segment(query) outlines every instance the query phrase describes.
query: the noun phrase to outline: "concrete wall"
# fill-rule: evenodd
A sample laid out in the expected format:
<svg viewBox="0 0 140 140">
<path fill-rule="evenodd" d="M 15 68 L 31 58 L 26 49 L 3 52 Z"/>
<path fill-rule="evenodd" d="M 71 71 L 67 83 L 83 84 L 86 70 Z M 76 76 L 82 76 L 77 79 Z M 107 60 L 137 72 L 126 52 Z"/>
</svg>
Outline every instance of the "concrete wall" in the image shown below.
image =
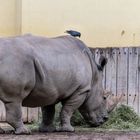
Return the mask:
<svg viewBox="0 0 140 140">
<path fill-rule="evenodd" d="M 1 19 L 0 26 L 0 35 L 13 35 L 21 33 L 22 34 L 27 33 L 31 33 L 40 35 L 44 35 L 50 37 L 61 35 L 63 35 L 65 30 L 70 29 L 78 30 L 83 34 L 81 39 L 85 41 L 87 45 L 94 47 L 119 46 L 123 46 L 140 45 L 140 10 L 139 6 L 140 2 L 139 0 L 109 0 L 105 1 L 101 0 L 0 0 L 1 3 L 0 8 L 0 15 Z"/>
</svg>

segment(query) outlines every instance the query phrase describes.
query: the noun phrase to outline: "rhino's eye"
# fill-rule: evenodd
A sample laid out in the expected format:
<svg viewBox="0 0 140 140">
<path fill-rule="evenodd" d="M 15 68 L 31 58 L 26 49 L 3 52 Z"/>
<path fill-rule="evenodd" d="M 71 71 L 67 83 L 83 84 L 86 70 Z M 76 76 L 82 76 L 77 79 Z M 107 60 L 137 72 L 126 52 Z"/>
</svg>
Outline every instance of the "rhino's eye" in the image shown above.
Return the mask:
<svg viewBox="0 0 140 140">
<path fill-rule="evenodd" d="M 103 97 L 104 100 L 106 100 L 106 97 Z"/>
</svg>

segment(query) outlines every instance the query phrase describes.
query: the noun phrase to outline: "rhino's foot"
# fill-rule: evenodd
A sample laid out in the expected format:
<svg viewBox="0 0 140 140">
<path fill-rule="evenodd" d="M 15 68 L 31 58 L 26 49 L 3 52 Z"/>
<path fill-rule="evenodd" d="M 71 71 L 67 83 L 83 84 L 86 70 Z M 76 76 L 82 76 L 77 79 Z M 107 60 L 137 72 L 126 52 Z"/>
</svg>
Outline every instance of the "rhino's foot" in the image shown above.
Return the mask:
<svg viewBox="0 0 140 140">
<path fill-rule="evenodd" d="M 24 127 L 20 127 L 22 128 L 17 128 L 15 132 L 16 135 L 20 135 L 24 134 L 28 135 L 31 134 L 31 131 Z"/>
<path fill-rule="evenodd" d="M 1 127 L 0 130 L 0 134 L 4 134 L 5 133 L 5 129 L 4 131 Z"/>
<path fill-rule="evenodd" d="M 70 126 L 64 126 L 57 128 L 57 131 L 60 132 L 74 132 L 75 131 L 74 127 Z"/>
<path fill-rule="evenodd" d="M 54 125 L 48 125 L 50 126 L 46 125 L 48 126 L 44 125 L 40 125 L 39 130 L 41 132 L 52 132 L 56 131 L 56 129 Z"/>
</svg>

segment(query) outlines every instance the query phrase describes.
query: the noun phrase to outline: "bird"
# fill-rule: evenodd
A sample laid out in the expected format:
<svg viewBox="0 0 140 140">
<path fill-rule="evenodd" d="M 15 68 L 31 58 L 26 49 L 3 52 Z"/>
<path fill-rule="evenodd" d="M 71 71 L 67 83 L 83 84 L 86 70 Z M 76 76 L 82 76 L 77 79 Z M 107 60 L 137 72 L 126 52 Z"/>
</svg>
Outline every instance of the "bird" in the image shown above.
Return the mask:
<svg viewBox="0 0 140 140">
<path fill-rule="evenodd" d="M 71 30 L 66 30 L 65 33 L 67 33 L 74 37 L 79 37 L 80 38 L 81 37 L 81 33 L 77 31 Z"/>
</svg>

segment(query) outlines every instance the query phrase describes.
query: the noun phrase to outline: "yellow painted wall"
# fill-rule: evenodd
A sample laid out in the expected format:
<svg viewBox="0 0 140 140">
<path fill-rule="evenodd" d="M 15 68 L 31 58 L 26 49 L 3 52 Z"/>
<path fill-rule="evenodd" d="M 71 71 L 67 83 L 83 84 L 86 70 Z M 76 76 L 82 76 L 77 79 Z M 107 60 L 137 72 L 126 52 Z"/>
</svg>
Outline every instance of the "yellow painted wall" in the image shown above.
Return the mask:
<svg viewBox="0 0 140 140">
<path fill-rule="evenodd" d="M 119 46 L 140 45 L 140 1 L 138 0 L 23 0 L 23 10 L 24 8 L 23 17 L 23 33 L 30 32 L 37 34 L 45 35 L 50 37 L 53 36 L 62 35 L 66 29 L 74 29 L 80 31 L 82 34 L 82 39 L 89 45 L 94 47 L 99 46 Z M 125 32 L 122 36 L 121 33 L 124 30 Z"/>
<path fill-rule="evenodd" d="M 140 45 L 140 1 L 138 0 L 0 0 L 1 3 L 0 8 L 0 15 L 1 19 L 0 26 L 0 35 L 18 34 L 21 32 L 22 34 L 27 33 L 31 33 L 40 35 L 44 35 L 50 37 L 61 35 L 63 35 L 65 30 L 72 29 L 80 31 L 82 35 L 81 39 L 85 41 L 88 45 L 93 47 L 120 46 Z M 124 29 L 124 33 L 122 36 L 121 33 Z"/>
<path fill-rule="evenodd" d="M 18 33 L 17 24 L 17 0 L 0 0 L 0 36 L 7 36 L 16 35 Z"/>
</svg>

